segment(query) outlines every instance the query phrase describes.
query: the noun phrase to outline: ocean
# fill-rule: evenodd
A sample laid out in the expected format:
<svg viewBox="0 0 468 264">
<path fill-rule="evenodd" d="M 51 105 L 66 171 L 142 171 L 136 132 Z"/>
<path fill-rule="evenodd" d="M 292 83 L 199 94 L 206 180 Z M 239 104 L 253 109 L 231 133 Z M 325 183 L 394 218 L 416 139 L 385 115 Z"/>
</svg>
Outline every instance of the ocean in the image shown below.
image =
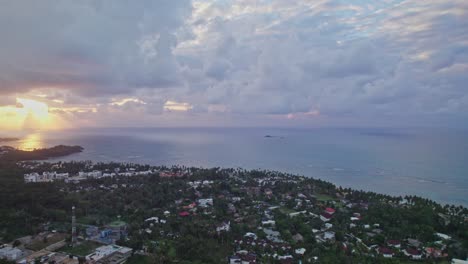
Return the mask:
<svg viewBox="0 0 468 264">
<path fill-rule="evenodd" d="M 87 129 L 56 132 L 36 132 L 27 134 L 19 141 L 6 144 L 25 149 L 48 147 L 60 144 L 84 146 L 84 152 L 53 160 L 80 160 L 129 162 L 156 165 L 182 165 L 202 167 L 240 167 L 248 169 L 266 169 L 287 172 L 325 180 L 340 186 L 394 195 L 418 195 L 443 203 L 468 206 L 468 134 L 466 130 L 404 129 L 386 129 L 358 128 L 354 129 L 322 128 L 310 129 L 270 128 L 110 128 L 108 129 Z"/>
</svg>

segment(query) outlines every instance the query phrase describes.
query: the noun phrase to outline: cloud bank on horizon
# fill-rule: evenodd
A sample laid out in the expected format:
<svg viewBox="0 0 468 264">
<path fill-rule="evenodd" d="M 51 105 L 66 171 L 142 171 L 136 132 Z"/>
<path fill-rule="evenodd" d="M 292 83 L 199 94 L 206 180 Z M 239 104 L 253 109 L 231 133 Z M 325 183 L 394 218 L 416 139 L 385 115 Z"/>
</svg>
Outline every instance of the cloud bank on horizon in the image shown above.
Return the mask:
<svg viewBox="0 0 468 264">
<path fill-rule="evenodd" d="M 468 120 L 468 2 L 464 0 L 424 1 L 414 0 L 356 1 L 334 0 L 231 0 L 206 1 L 202 0 L 154 1 L 70 1 L 47 0 L 43 1 L 5 1 L 0 4 L 0 34 L 2 40 L 0 58 L 0 108 L 18 108 L 17 98 L 27 98 L 47 103 L 50 114 L 66 126 L 91 126 L 280 125 L 314 126 L 327 125 L 456 125 Z M 14 111 L 0 110 L 0 121 L 3 115 L 14 118 Z"/>
</svg>

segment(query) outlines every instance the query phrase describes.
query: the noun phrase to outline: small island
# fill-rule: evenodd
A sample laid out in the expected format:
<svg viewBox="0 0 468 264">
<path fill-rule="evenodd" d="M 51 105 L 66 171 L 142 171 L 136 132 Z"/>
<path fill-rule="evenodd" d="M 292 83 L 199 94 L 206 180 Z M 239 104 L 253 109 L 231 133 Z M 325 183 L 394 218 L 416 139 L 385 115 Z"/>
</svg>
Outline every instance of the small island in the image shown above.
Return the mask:
<svg viewBox="0 0 468 264">
<path fill-rule="evenodd" d="M 284 137 L 282 136 L 278 136 L 268 135 L 270 134 L 266 135 L 265 134 L 264 138 L 275 138 L 284 139 Z"/>
<path fill-rule="evenodd" d="M 21 150 L 8 146 L 0 147 L 0 160 L 9 161 L 17 161 L 40 160 L 46 160 L 50 158 L 60 157 L 70 155 L 76 153 L 82 152 L 84 148 L 80 146 L 73 146 L 60 145 L 49 148 L 36 149 L 32 151 L 27 151 Z"/>
</svg>

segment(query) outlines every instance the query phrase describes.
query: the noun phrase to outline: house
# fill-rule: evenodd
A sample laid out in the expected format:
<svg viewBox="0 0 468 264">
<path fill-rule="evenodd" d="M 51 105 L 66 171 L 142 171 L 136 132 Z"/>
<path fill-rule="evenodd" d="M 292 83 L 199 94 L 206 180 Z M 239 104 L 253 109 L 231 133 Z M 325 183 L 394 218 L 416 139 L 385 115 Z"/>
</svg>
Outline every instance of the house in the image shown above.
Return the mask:
<svg viewBox="0 0 468 264">
<path fill-rule="evenodd" d="M 242 261 L 240 257 L 236 255 L 232 256 L 230 256 L 229 259 L 229 264 L 242 264 Z"/>
<path fill-rule="evenodd" d="M 326 232 L 316 235 L 316 238 L 317 242 L 325 243 L 323 242 L 334 242 L 335 238 L 335 232 L 331 231 L 326 231 Z"/>
<path fill-rule="evenodd" d="M 298 248 L 300 249 L 296 249 L 295 252 L 297 255 L 305 255 L 303 254 L 307 251 L 306 250 L 305 248 Z"/>
<path fill-rule="evenodd" d="M 24 179 L 25 183 L 30 183 L 37 182 L 37 180 L 39 176 L 39 174 L 37 173 L 32 173 L 30 174 L 26 174 L 24 175 Z"/>
<path fill-rule="evenodd" d="M 323 237 L 324 237 L 325 240 L 330 240 L 335 239 L 335 232 L 330 231 L 326 231 L 328 232 L 325 232 Z"/>
<path fill-rule="evenodd" d="M 223 224 L 222 224 L 218 226 L 217 226 L 216 230 L 218 233 L 223 231 L 227 232 L 230 231 L 230 221 L 226 223 L 225 221 Z"/>
<path fill-rule="evenodd" d="M 212 198 L 209 198 L 205 199 L 198 199 L 198 201 L 197 201 L 199 206 L 205 208 L 212 206 L 213 206 L 213 200 Z"/>
<path fill-rule="evenodd" d="M 86 260 L 91 263 L 124 263 L 131 255 L 133 250 L 130 248 L 114 245 L 106 245 L 108 246 L 103 246 L 96 248 L 94 252 L 86 256 Z"/>
<path fill-rule="evenodd" d="M 451 238 L 451 236 L 441 233 L 435 233 L 435 235 L 444 240 L 450 240 Z"/>
<path fill-rule="evenodd" d="M 292 238 L 296 243 L 301 242 L 305 241 L 304 240 L 303 236 L 299 233 L 298 233 L 293 236 L 292 237 Z"/>
<path fill-rule="evenodd" d="M 0 246 L 0 259 L 5 258 L 5 259 L 13 261 L 18 259 L 19 258 L 24 256 L 24 252 L 17 248 L 16 248 L 9 246 Z"/>
<path fill-rule="evenodd" d="M 240 263 L 245 264 L 250 264 L 257 263 L 256 260 L 256 254 L 252 253 L 250 253 L 246 255 L 243 255 L 241 256 L 242 262 Z"/>
<path fill-rule="evenodd" d="M 190 213 L 186 211 L 183 211 L 179 213 L 179 216 L 184 217 L 186 217 L 190 215 Z"/>
<path fill-rule="evenodd" d="M 401 246 L 401 242 L 398 240 L 388 240 L 387 243 L 388 246 L 396 248 L 400 248 Z"/>
<path fill-rule="evenodd" d="M 273 192 L 270 188 L 266 188 L 264 191 L 264 193 L 266 196 L 270 196 L 274 193 Z"/>
<path fill-rule="evenodd" d="M 196 203 L 192 202 L 194 203 L 190 203 L 189 205 L 183 206 L 183 209 L 192 209 L 196 207 Z"/>
<path fill-rule="evenodd" d="M 301 211 L 297 212 L 289 213 L 289 217 L 293 217 L 297 216 L 301 214 L 305 214 L 308 212 L 306 211 Z"/>
<path fill-rule="evenodd" d="M 264 230 L 263 228 L 264 233 L 266 234 L 266 238 L 271 241 L 276 243 L 280 243 L 284 241 L 281 239 L 281 235 L 280 232 L 272 230 L 272 229 L 265 228 Z"/>
<path fill-rule="evenodd" d="M 157 217 L 151 217 L 147 219 L 146 218 L 145 222 L 159 222 L 159 218 Z"/>
<path fill-rule="evenodd" d="M 320 215 L 320 219 L 324 222 L 327 222 L 331 220 L 332 216 L 331 214 L 325 212 Z"/>
<path fill-rule="evenodd" d="M 415 248 L 419 248 L 422 244 L 419 240 L 408 238 L 410 239 L 407 239 L 408 244 Z"/>
<path fill-rule="evenodd" d="M 393 251 L 391 249 L 384 247 L 380 247 L 378 250 L 379 253 L 383 255 L 383 257 L 388 258 L 392 258 L 393 256 Z"/>
<path fill-rule="evenodd" d="M 257 238 L 257 235 L 254 233 L 248 232 L 243 236 L 249 238 L 250 238 L 254 240 L 258 239 Z"/>
<path fill-rule="evenodd" d="M 424 250 L 426 257 L 431 257 L 435 258 L 446 257 L 447 254 L 443 254 L 442 251 L 442 250 L 436 248 L 430 247 L 426 247 Z"/>
<path fill-rule="evenodd" d="M 262 221 L 262 225 L 275 225 L 275 221 L 273 220 L 265 220 L 267 221 Z"/>
<path fill-rule="evenodd" d="M 412 259 L 421 259 L 422 257 L 422 255 L 420 251 L 416 249 L 412 248 L 408 248 L 404 250 L 403 251 L 404 254 Z"/>
<path fill-rule="evenodd" d="M 292 262 L 294 258 L 292 257 L 294 256 L 289 255 L 286 255 L 282 256 L 278 256 L 277 258 L 281 264 L 287 264 L 294 263 Z"/>
<path fill-rule="evenodd" d="M 452 258 L 451 264 L 468 264 L 468 258 L 467 260 L 453 259 Z"/>
<path fill-rule="evenodd" d="M 333 215 L 335 213 L 335 209 L 328 207 L 326 209 L 325 207 L 325 212 L 331 215 Z"/>
</svg>

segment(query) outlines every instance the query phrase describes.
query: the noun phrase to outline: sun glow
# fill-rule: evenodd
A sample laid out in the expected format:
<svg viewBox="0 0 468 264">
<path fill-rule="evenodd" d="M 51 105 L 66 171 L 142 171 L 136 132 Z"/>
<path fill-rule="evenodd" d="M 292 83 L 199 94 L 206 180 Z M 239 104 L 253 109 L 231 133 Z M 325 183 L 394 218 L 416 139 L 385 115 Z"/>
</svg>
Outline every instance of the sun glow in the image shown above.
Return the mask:
<svg viewBox="0 0 468 264">
<path fill-rule="evenodd" d="M 60 124 L 62 123 L 60 118 L 52 113 L 49 112 L 49 107 L 46 103 L 32 99 L 22 98 L 16 98 L 16 105 L 12 105 L 0 107 L 0 129 L 9 130 L 43 130 L 58 129 L 62 127 Z"/>
<path fill-rule="evenodd" d="M 47 104 L 40 102 L 34 100 L 21 98 L 17 98 L 18 106 L 19 108 L 23 108 L 27 113 L 27 114 L 31 114 L 36 118 L 40 120 L 45 120 L 48 118 L 49 114 L 49 110 Z"/>
<path fill-rule="evenodd" d="M 36 149 L 44 148 L 44 145 L 43 140 L 40 134 L 38 133 L 33 133 L 35 134 L 30 134 L 25 137 L 25 138 L 21 140 L 19 145 L 18 148 L 22 150 L 28 151 L 32 151 Z"/>
</svg>

